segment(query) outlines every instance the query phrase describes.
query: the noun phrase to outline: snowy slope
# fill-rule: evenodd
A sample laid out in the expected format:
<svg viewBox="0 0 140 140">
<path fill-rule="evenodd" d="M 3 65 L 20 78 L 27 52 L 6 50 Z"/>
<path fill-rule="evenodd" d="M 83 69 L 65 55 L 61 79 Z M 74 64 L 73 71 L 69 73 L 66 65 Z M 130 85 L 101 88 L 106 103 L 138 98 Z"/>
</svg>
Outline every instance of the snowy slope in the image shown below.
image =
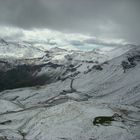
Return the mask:
<svg viewBox="0 0 140 140">
<path fill-rule="evenodd" d="M 47 73 L 54 75 L 54 73 L 59 76 L 58 80 L 42 86 L 29 87 L 10 90 L 7 90 L 0 92 L 0 99 L 4 106 L 0 108 L 0 137 L 10 140 L 24 140 L 22 139 L 31 140 L 119 140 L 139 140 L 140 136 L 139 132 L 140 128 L 140 77 L 139 73 L 140 71 L 140 49 L 136 47 L 125 46 L 124 48 L 118 48 L 108 51 L 98 51 L 88 52 L 64 50 L 57 48 L 51 50 L 47 52 L 51 66 L 51 67 L 46 66 L 42 68 L 38 74 Z M 116 113 L 122 116 L 115 121 L 113 121 L 108 125 L 101 125 L 97 126 L 93 124 L 94 118 L 101 116 L 111 116 Z M 62 64 L 62 66 L 56 68 L 52 68 L 52 63 L 57 64 Z M 45 59 L 44 57 L 39 63 L 44 63 Z"/>
</svg>

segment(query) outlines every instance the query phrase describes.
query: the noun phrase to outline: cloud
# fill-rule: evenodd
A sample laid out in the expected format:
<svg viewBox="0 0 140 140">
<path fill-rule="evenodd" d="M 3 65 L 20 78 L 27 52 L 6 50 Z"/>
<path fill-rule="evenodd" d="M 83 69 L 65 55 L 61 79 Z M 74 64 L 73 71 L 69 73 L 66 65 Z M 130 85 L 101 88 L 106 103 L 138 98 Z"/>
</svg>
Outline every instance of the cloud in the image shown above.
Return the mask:
<svg viewBox="0 0 140 140">
<path fill-rule="evenodd" d="M 140 0 L 0 0 L 0 25 L 17 27 L 22 29 L 45 28 L 71 33 L 76 33 L 89 34 L 97 37 L 106 38 L 110 38 L 115 39 L 119 38 L 127 40 L 129 42 L 136 43 L 140 43 L 139 37 L 140 35 Z"/>
<path fill-rule="evenodd" d="M 45 49 L 53 47 L 60 47 L 66 49 L 78 49 L 87 50 L 91 50 L 98 47 L 100 48 L 103 47 L 113 47 L 127 45 L 125 44 L 129 43 L 122 39 L 118 39 L 100 38 L 102 37 L 98 38 L 90 35 L 85 35 L 78 33 L 65 33 L 54 30 L 46 29 L 43 28 L 39 29 L 37 28 L 25 30 L 25 29 L 2 26 L 0 28 L 0 37 L 8 41 L 17 41 L 15 42 L 23 41 L 31 44 L 37 47 L 38 46 L 42 48 L 42 49 L 46 48 Z"/>
</svg>

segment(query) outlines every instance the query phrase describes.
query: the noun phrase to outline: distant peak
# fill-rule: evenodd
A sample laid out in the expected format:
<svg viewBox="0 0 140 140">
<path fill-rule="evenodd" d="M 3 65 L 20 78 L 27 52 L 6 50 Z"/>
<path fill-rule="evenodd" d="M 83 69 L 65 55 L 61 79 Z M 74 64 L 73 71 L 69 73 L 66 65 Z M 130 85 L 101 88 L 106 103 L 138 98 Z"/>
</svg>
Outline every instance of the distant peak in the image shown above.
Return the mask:
<svg viewBox="0 0 140 140">
<path fill-rule="evenodd" d="M 67 50 L 62 48 L 56 47 L 54 47 L 49 50 L 54 51 L 67 51 Z"/>
<path fill-rule="evenodd" d="M 7 42 L 3 39 L 1 37 L 0 42 L 0 43 L 4 45 L 8 45 L 8 42 Z"/>
</svg>

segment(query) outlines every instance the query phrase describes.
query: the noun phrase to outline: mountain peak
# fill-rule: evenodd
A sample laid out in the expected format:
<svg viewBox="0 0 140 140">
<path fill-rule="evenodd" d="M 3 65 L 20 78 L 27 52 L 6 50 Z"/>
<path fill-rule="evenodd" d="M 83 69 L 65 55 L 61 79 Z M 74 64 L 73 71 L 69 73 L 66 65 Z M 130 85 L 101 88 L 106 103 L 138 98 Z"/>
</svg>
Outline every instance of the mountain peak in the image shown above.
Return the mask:
<svg viewBox="0 0 140 140">
<path fill-rule="evenodd" d="M 8 41 L 7 43 L 4 39 L 0 38 L 0 44 L 4 45 L 8 45 Z"/>
<path fill-rule="evenodd" d="M 50 51 L 57 52 L 67 51 L 68 50 L 58 47 L 54 47 L 50 49 Z"/>
</svg>

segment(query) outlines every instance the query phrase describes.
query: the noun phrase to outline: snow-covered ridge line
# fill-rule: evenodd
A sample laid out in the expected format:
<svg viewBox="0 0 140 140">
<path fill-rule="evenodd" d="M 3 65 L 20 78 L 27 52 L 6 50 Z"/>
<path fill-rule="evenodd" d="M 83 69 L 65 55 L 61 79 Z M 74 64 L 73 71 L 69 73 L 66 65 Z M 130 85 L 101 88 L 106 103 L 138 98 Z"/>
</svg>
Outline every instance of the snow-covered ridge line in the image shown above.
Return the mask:
<svg viewBox="0 0 140 140">
<path fill-rule="evenodd" d="M 78 60 L 83 59 L 90 59 L 94 57 L 94 59 L 99 59 L 99 62 L 101 58 L 104 59 L 110 59 L 124 53 L 132 47 L 132 45 L 127 45 L 121 46 L 123 45 L 112 47 L 105 47 L 98 49 L 93 49 L 93 51 L 72 50 L 68 50 L 63 48 L 56 47 L 58 46 L 51 48 L 47 48 L 47 44 L 46 43 L 46 47 L 44 50 L 38 46 L 39 47 L 37 47 L 30 43 L 24 41 L 22 42 L 8 42 L 2 39 L 0 39 L 0 58 L 7 58 L 12 59 L 10 58 L 19 59 L 28 59 L 39 58 L 45 56 L 46 53 L 44 52 L 48 51 L 51 52 L 53 59 L 61 59 L 68 54 L 74 56 L 76 60 L 77 58 Z M 103 61 L 102 59 L 101 61 Z"/>
</svg>

